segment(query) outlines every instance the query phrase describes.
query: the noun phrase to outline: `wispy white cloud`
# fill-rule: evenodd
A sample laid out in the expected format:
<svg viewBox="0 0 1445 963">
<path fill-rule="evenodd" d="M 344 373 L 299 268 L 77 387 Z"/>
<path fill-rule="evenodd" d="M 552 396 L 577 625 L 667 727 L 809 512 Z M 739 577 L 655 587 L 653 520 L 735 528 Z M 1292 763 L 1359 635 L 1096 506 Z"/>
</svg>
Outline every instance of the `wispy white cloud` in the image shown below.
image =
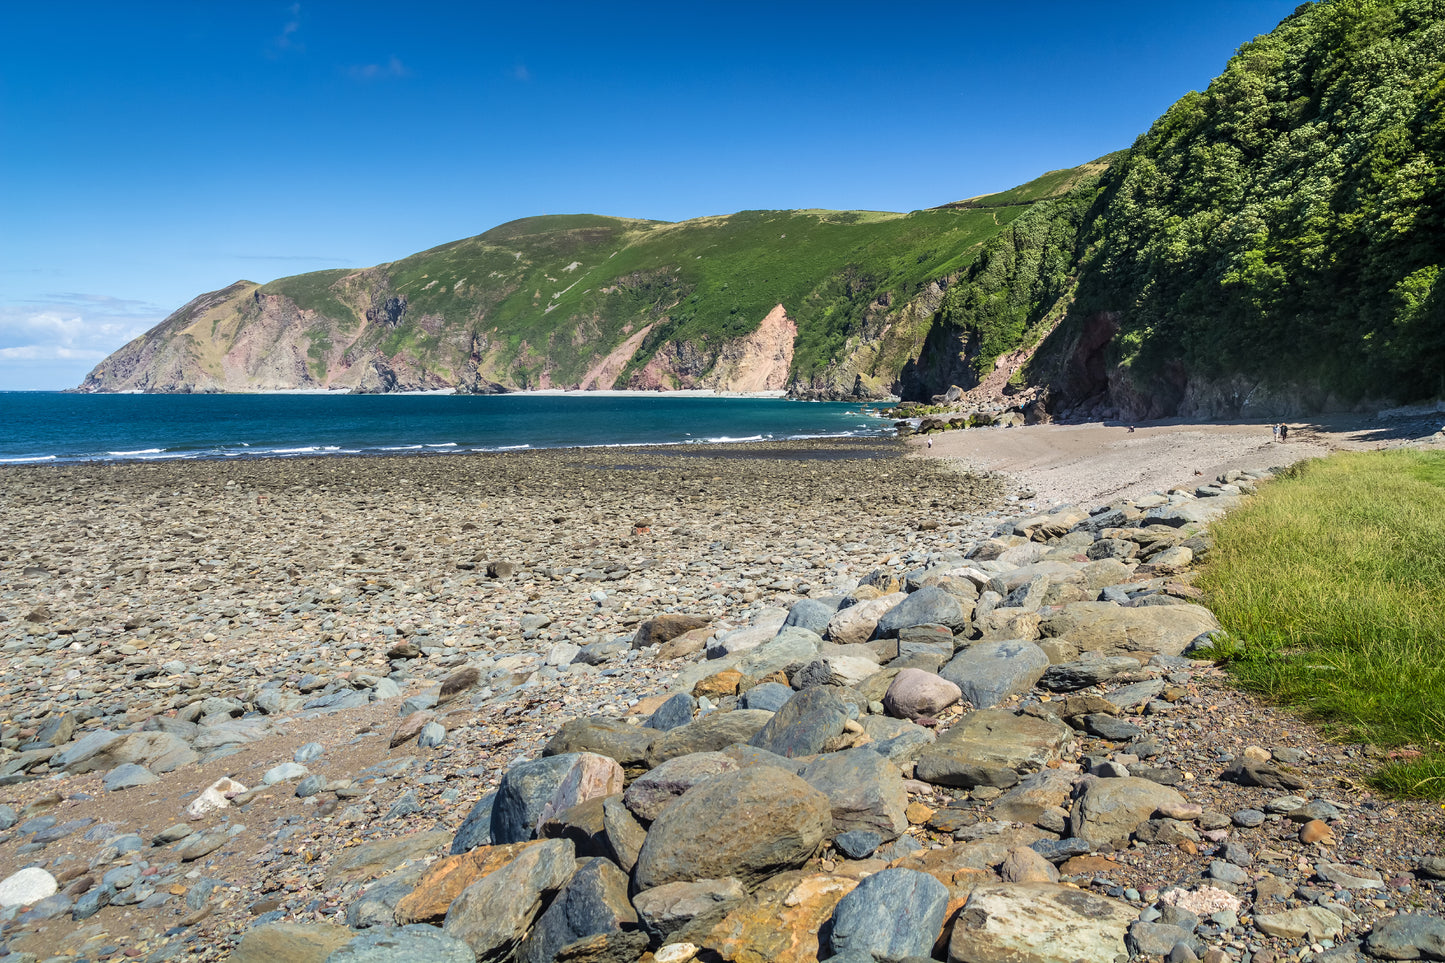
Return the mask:
<svg viewBox="0 0 1445 963">
<path fill-rule="evenodd" d="M 304 52 L 305 47 L 300 37 L 301 19 L 301 3 L 292 3 L 286 10 L 288 16 L 277 36 L 272 41 L 272 56 L 285 52 L 299 53 Z"/>
<path fill-rule="evenodd" d="M 412 74 L 397 56 L 391 55 L 383 65 L 375 63 L 362 65 L 355 65 L 347 68 L 347 75 L 356 81 L 365 81 L 406 78 Z"/>
<path fill-rule="evenodd" d="M 41 361 L 97 362 L 119 347 L 143 333 L 160 320 L 165 312 L 144 302 L 102 295 L 60 294 L 41 303 L 0 304 L 0 365 L 19 364 Z"/>
</svg>

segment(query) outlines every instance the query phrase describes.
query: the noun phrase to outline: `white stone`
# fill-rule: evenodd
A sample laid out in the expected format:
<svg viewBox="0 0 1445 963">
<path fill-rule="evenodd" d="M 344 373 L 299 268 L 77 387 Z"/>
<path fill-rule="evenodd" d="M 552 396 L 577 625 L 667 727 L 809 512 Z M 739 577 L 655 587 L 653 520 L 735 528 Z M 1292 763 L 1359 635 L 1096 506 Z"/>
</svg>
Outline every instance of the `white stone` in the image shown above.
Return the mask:
<svg viewBox="0 0 1445 963">
<path fill-rule="evenodd" d="M 21 870 L 0 881 L 0 908 L 30 905 L 58 892 L 58 882 L 48 871 L 38 867 L 30 867 Z"/>
<path fill-rule="evenodd" d="M 228 807 L 232 798 L 247 791 L 247 787 L 231 778 L 222 777 L 205 790 L 186 807 L 185 811 L 189 818 L 195 820 L 203 818 L 207 813 Z"/>
</svg>

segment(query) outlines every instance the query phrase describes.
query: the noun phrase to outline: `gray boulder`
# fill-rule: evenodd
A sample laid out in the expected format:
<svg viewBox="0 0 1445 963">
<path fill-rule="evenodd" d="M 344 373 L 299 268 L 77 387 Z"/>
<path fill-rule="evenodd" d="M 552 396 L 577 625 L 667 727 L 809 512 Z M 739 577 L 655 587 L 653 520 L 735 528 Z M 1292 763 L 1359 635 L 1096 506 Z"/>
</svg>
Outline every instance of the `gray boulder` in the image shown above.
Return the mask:
<svg viewBox="0 0 1445 963">
<path fill-rule="evenodd" d="M 662 812 L 648 832 L 633 875 L 637 889 L 647 889 L 668 883 L 735 876 L 745 885 L 757 883 L 780 872 L 802 866 L 819 850 L 831 829 L 831 805 L 827 797 L 796 776 L 770 767 L 758 767 L 723 774 L 701 783 Z"/>
<path fill-rule="evenodd" d="M 884 841 L 895 839 L 907 829 L 907 794 L 898 766 L 867 746 L 821 755 L 803 770 L 801 778 L 830 799 L 833 833 L 861 830 L 877 832 Z"/>
<path fill-rule="evenodd" d="M 929 586 L 912 593 L 896 605 L 884 612 L 878 620 L 874 633 L 877 637 L 895 637 L 904 628 L 925 624 L 936 624 L 945 626 L 954 631 L 962 630 L 968 626 L 968 616 L 957 597 L 937 586 Z"/>
<path fill-rule="evenodd" d="M 1059 723 L 1026 715 L 1015 715 L 1004 710 L 986 709 L 969 714 L 932 745 L 921 751 L 914 772 L 918 779 L 939 785 L 972 788 L 977 786 L 1010 787 L 1018 782 L 1020 773 L 1037 771 L 1059 756 L 1060 749 L 1071 737 L 1071 730 Z"/>
<path fill-rule="evenodd" d="M 622 795 L 623 804 L 639 819 L 647 823 L 655 820 L 665 808 L 698 783 L 724 772 L 736 771 L 741 767 L 732 758 L 717 752 L 701 752 L 677 757 L 666 761 L 633 781 Z"/>
<path fill-rule="evenodd" d="M 826 630 L 828 623 L 837 612 L 842 599 L 841 595 L 824 599 L 804 598 L 792 606 L 784 622 L 785 627 L 797 627 L 809 630 L 821 636 Z"/>
<path fill-rule="evenodd" d="M 822 752 L 829 741 L 842 734 L 848 715 L 845 704 L 826 687 L 820 686 L 804 690 L 792 698 L 753 735 L 747 740 L 748 744 L 788 758 Z"/>
<path fill-rule="evenodd" d="M 1025 692 L 1032 688 L 1049 666 L 1048 656 L 1034 643 L 1021 640 L 1005 640 L 978 643 L 960 651 L 939 673 L 941 677 L 958 685 L 964 698 L 978 708 L 990 708 L 1012 695 Z"/>
<path fill-rule="evenodd" d="M 539 918 L 517 955 L 518 963 L 552 963 L 561 948 L 582 938 L 637 927 L 638 917 L 628 898 L 628 876 L 615 865 L 606 859 L 585 859 Z"/>
<path fill-rule="evenodd" d="M 644 724 L 645 728 L 667 731 L 692 723 L 697 702 L 688 693 L 676 693 L 670 697 L 652 713 Z"/>
<path fill-rule="evenodd" d="M 1127 955 L 1125 938 L 1128 926 L 1137 918 L 1139 912 L 1128 904 L 1060 884 L 1036 883 L 990 884 L 974 888 L 961 914 L 969 925 L 955 925 L 948 949 L 948 963 L 989 963 L 1006 960 L 1033 963 L 1060 963 L 1077 960 L 1106 961 Z"/>
<path fill-rule="evenodd" d="M 739 880 L 729 877 L 721 879 L 702 879 L 691 881 L 669 883 L 639 892 L 633 899 L 633 904 L 644 927 L 659 941 L 665 941 L 667 936 L 694 921 L 719 917 L 748 896 Z"/>
<path fill-rule="evenodd" d="M 1071 835 L 1095 845 L 1102 845 L 1117 839 L 1126 838 L 1160 810 L 1174 811 L 1185 805 L 1184 797 L 1175 790 L 1146 779 L 1134 777 L 1091 779 L 1085 783 L 1072 808 L 1069 823 Z"/>
<path fill-rule="evenodd" d="M 509 768 L 500 781 L 493 804 L 491 827 L 492 842 L 496 844 L 522 842 L 532 838 L 539 818 L 566 776 L 581 757 L 582 753 L 568 753 L 515 764 Z"/>
<path fill-rule="evenodd" d="M 468 852 L 481 846 L 488 846 L 492 844 L 491 828 L 493 807 L 497 793 L 492 792 L 481 798 L 471 809 L 454 836 L 449 854 L 456 855 Z"/>
<path fill-rule="evenodd" d="M 716 752 L 738 742 L 747 742 L 774 718 L 774 714 L 763 710 L 741 709 L 728 712 L 715 712 L 705 715 L 689 724 L 657 735 L 647 753 L 647 769 L 651 769 L 670 759 L 698 752 Z"/>
<path fill-rule="evenodd" d="M 543 748 L 542 756 L 547 757 L 580 752 L 593 752 L 613 758 L 631 775 L 649 768 L 646 761 L 648 748 L 658 735 L 658 730 L 629 725 L 621 720 L 603 716 L 595 716 L 569 720 L 563 724 Z"/>
<path fill-rule="evenodd" d="M 360 934 L 325 958 L 325 963 L 411 963 L 424 959 L 430 963 L 472 963 L 475 957 L 471 949 L 465 943 L 447 936 L 435 927 L 421 924 L 413 924 L 396 928 L 379 927 Z"/>
<path fill-rule="evenodd" d="M 839 902 L 832 917 L 832 927 L 827 936 L 827 944 L 835 955 L 858 954 L 862 957 L 894 962 L 907 957 L 928 957 L 942 928 L 949 898 L 949 889 L 931 875 L 913 870 L 895 868 L 885 869 L 866 878 Z"/>
</svg>

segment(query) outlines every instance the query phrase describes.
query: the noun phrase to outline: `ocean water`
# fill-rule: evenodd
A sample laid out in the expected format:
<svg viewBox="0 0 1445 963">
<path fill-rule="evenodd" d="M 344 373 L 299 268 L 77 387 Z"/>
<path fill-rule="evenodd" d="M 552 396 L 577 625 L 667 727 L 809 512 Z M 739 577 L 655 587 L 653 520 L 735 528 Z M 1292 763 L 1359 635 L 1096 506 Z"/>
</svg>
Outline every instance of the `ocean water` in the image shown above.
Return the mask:
<svg viewBox="0 0 1445 963">
<path fill-rule="evenodd" d="M 544 448 L 660 444 L 714 443 L 891 434 L 891 422 L 854 404 L 677 395 L 357 395 L 335 394 L 216 395 L 69 394 L 57 392 L 0 392 L 0 464 L 190 458 L 276 457 L 413 452 L 446 453 Z"/>
</svg>

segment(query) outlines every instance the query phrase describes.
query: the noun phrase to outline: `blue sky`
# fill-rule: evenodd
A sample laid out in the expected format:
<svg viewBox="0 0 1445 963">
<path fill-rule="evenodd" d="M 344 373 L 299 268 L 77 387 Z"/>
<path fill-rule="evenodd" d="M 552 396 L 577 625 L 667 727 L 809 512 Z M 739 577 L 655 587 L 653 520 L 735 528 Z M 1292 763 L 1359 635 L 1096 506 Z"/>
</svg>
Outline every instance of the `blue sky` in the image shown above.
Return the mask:
<svg viewBox="0 0 1445 963">
<path fill-rule="evenodd" d="M 761 208 L 916 209 L 1009 187 L 1127 146 L 1179 95 L 1206 86 L 1237 47 L 1293 12 L 1295 0 L 875 4 L 847 3 L 552 4 L 304 2 L 57 3 L 0 8 L 6 51 L 0 73 L 0 389 L 73 387 L 98 360 L 197 295 L 242 278 L 261 281 L 317 269 L 374 265 L 535 214 L 585 212 L 669 220 Z"/>
</svg>

